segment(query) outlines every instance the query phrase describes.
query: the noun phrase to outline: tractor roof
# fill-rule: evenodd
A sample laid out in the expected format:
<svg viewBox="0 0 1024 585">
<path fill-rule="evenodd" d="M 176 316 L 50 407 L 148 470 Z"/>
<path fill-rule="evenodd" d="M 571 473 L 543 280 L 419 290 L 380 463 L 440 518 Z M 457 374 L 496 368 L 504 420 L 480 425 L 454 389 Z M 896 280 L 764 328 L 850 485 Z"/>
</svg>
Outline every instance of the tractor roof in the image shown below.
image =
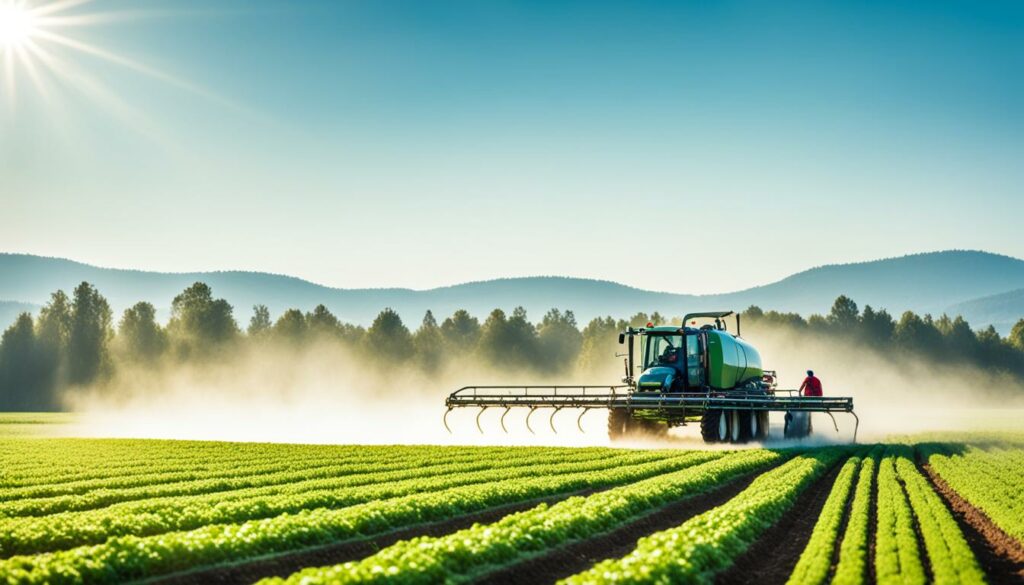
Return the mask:
<svg viewBox="0 0 1024 585">
<path fill-rule="evenodd" d="M 711 318 L 720 319 L 733 314 L 733 311 L 719 311 L 717 312 L 706 312 L 688 313 L 683 319 L 683 324 L 694 318 Z"/>
</svg>

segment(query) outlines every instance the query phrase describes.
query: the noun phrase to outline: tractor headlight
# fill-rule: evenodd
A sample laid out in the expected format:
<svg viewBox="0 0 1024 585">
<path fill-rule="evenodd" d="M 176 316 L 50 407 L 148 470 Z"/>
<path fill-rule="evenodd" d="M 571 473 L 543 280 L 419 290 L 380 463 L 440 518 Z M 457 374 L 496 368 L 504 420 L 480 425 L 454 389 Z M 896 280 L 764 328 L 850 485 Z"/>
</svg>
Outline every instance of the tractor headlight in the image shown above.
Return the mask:
<svg viewBox="0 0 1024 585">
<path fill-rule="evenodd" d="M 667 374 L 663 383 L 663 387 L 667 390 L 671 388 L 673 380 L 673 376 L 672 374 Z"/>
</svg>

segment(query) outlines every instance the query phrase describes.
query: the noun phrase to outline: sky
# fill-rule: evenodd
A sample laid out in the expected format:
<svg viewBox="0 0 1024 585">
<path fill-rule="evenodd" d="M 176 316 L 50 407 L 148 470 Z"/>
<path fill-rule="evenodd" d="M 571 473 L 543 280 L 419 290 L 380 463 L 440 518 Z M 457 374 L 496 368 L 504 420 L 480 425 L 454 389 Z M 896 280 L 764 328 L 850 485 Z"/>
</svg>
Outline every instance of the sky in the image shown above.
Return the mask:
<svg viewBox="0 0 1024 585">
<path fill-rule="evenodd" d="M 1024 3 L 1016 1 L 710 2 L 284 0 L 58 0 L 48 21 L 38 20 L 32 50 L 0 45 L 0 251 L 66 257 L 98 265 L 166 271 L 241 269 L 289 274 L 332 286 L 426 288 L 495 277 L 561 275 L 613 280 L 646 289 L 695 293 L 722 292 L 767 283 L 813 266 L 956 248 L 1024 256 Z"/>
</svg>

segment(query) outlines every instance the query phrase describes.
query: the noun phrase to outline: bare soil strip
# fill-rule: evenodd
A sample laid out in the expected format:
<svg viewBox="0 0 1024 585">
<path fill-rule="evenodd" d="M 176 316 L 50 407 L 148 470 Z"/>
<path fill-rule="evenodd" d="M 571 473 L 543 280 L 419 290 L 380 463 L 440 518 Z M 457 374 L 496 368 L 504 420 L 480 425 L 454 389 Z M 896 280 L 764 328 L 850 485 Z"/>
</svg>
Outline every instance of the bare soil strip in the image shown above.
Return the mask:
<svg viewBox="0 0 1024 585">
<path fill-rule="evenodd" d="M 912 524 L 915 533 L 919 556 L 925 576 L 925 583 L 934 583 L 934 578 L 932 568 L 932 563 L 920 527 L 917 515 L 918 513 L 910 503 L 910 498 L 903 480 L 897 473 L 896 480 L 902 491 L 904 499 L 911 508 Z"/>
<path fill-rule="evenodd" d="M 868 578 L 867 583 L 877 583 L 875 564 L 876 560 L 877 532 L 878 517 L 877 516 L 878 494 L 878 473 L 881 465 L 882 457 L 880 456 L 875 461 L 871 485 L 871 494 L 869 506 L 868 533 L 867 541 L 868 548 L 868 552 L 866 560 L 866 570 Z"/>
<path fill-rule="evenodd" d="M 969 545 L 990 583 L 995 584 L 1010 583 L 1019 584 L 1024 576 L 1024 546 L 997 526 L 981 511 L 959 495 L 928 465 L 919 463 L 919 467 L 952 512 Z"/>
<path fill-rule="evenodd" d="M 234 564 L 227 564 L 150 578 L 141 582 L 150 585 L 248 585 L 266 577 L 286 577 L 299 570 L 310 567 L 328 566 L 365 558 L 401 540 L 406 540 L 421 536 L 442 536 L 471 526 L 476 523 L 489 523 L 494 522 L 509 514 L 530 509 L 541 503 L 553 503 L 575 496 L 585 496 L 602 490 L 590 489 L 496 507 L 480 512 L 457 517 L 444 521 L 417 525 L 373 537 L 347 541 L 239 562 Z"/>
<path fill-rule="evenodd" d="M 706 511 L 723 504 L 746 488 L 755 478 L 767 469 L 734 479 L 711 491 L 696 495 L 662 507 L 597 537 L 579 541 L 545 552 L 485 574 L 473 581 L 478 584 L 495 585 L 499 584 L 550 583 L 586 570 L 602 560 L 623 557 L 634 549 L 639 538 L 664 530 L 678 526 L 687 520 Z"/>
<path fill-rule="evenodd" d="M 811 536 L 843 463 L 841 460 L 825 475 L 803 491 L 789 511 L 736 560 L 731 567 L 716 577 L 715 584 L 728 585 L 756 584 L 761 585 L 780 583 L 784 584 L 788 580 Z"/>
<path fill-rule="evenodd" d="M 853 501 L 855 497 L 862 462 L 855 471 L 849 493 L 842 512 L 842 516 L 837 533 L 837 538 L 834 544 L 832 559 L 828 575 L 828 582 L 831 582 L 835 575 L 836 570 L 840 560 L 841 546 L 849 525 L 852 509 Z"/>
</svg>

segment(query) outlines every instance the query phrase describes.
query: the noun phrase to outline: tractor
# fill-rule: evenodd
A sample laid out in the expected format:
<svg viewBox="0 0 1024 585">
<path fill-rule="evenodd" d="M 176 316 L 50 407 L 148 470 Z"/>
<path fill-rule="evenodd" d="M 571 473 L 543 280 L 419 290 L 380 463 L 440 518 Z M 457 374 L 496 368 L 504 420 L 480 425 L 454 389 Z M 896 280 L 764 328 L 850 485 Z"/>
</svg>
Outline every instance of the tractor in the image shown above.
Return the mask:
<svg viewBox="0 0 1024 585">
<path fill-rule="evenodd" d="M 553 386 L 466 386 L 451 393 L 446 400 L 445 426 L 449 429 L 446 416 L 456 407 L 480 407 L 476 426 L 481 430 L 480 415 L 490 407 L 504 408 L 500 423 L 506 432 L 505 417 L 513 407 L 529 408 L 525 423 L 531 432 L 530 417 L 537 409 L 552 408 L 549 425 L 555 433 L 554 416 L 564 408 L 582 409 L 576 424 L 582 430 L 581 419 L 591 409 L 608 408 L 608 435 L 612 441 L 634 437 L 665 435 L 671 427 L 699 424 L 701 437 L 708 443 L 741 443 L 768 439 L 768 412 L 784 412 L 784 438 L 804 438 L 811 433 L 810 412 L 827 412 L 838 432 L 833 412 L 847 412 L 855 417 L 854 441 L 859 423 L 850 397 L 800 397 L 795 390 L 778 390 L 776 372 L 763 369 L 760 354 L 755 347 L 740 337 L 740 315 L 731 311 L 687 313 L 681 326 L 655 326 L 651 323 L 641 328 L 628 328 L 619 334 L 618 341 L 627 347 L 624 356 L 625 374 L 619 385 Z M 729 332 L 725 319 L 734 315 L 736 333 Z M 641 362 L 635 361 L 638 344 Z"/>
</svg>

